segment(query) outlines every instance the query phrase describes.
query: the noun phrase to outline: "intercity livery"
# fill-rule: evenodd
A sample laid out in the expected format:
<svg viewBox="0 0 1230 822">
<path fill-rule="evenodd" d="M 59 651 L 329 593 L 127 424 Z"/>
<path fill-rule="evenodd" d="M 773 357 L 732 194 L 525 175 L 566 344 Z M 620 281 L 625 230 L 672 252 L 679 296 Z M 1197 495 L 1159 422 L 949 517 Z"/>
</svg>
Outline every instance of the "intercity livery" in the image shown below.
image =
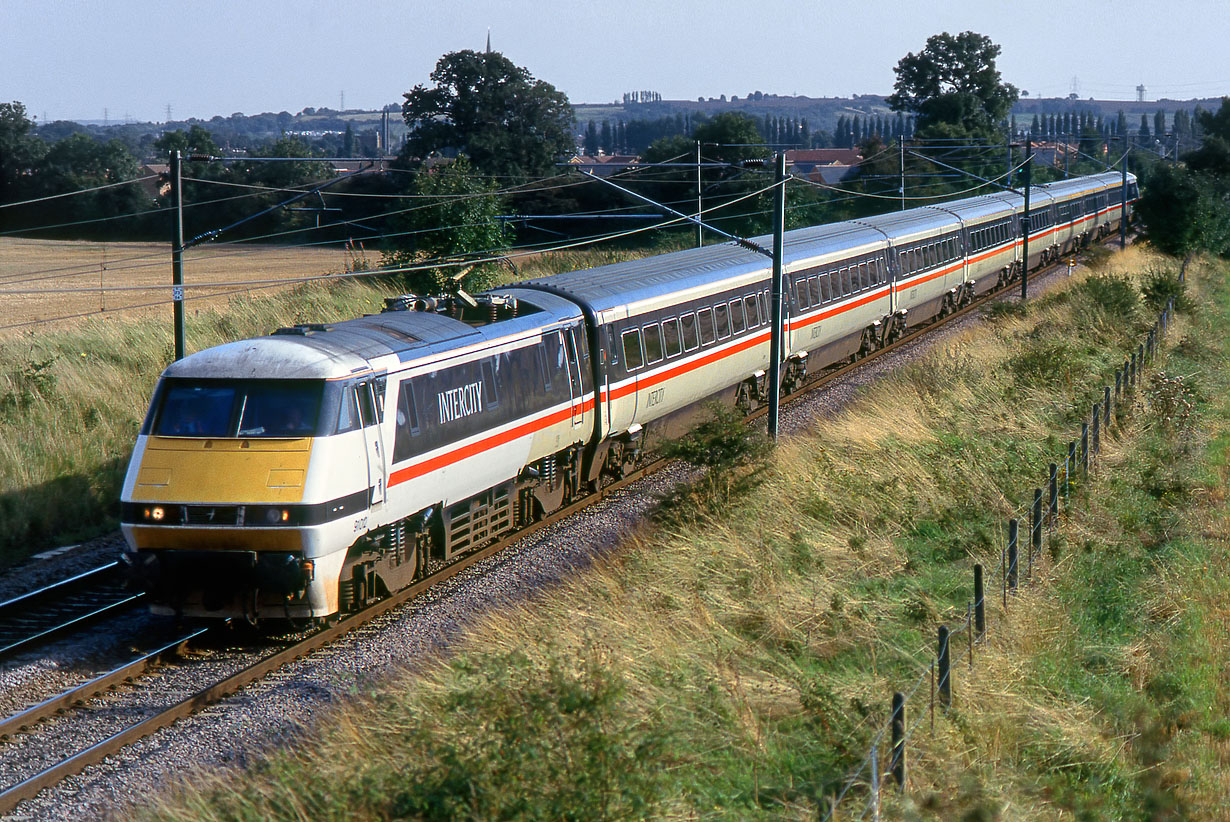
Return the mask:
<svg viewBox="0 0 1230 822">
<path fill-rule="evenodd" d="M 130 574 L 160 613 L 255 620 L 324 618 L 355 610 L 533 522 L 634 469 L 657 443 L 690 427 L 708 401 L 731 402 L 747 412 L 767 401 L 771 327 L 770 261 L 730 242 L 548 277 L 472 297 L 388 299 L 382 313 L 330 325 L 304 324 L 205 350 L 174 363 L 163 372 L 136 443 L 123 488 L 121 517 Z M 1137 196 L 1136 178 L 1104 173 L 1035 187 L 1030 191 L 1029 260 L 1022 260 L 1024 197 L 1011 191 L 787 232 L 784 247 L 782 388 L 792 391 L 811 373 L 887 345 L 918 324 L 959 309 L 977 296 L 1117 230 Z"/>
</svg>

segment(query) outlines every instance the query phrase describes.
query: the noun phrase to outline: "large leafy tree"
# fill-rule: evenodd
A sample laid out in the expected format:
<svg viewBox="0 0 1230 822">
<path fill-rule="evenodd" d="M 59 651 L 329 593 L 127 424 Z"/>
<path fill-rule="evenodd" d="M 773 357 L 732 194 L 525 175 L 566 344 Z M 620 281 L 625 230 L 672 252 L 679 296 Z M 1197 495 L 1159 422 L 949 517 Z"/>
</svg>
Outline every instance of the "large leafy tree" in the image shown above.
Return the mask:
<svg viewBox="0 0 1230 822">
<path fill-rule="evenodd" d="M 967 31 L 954 36 L 946 32 L 929 37 L 921 52 L 908 54 L 899 61 L 896 67 L 897 81 L 887 103 L 895 110 L 916 113 L 919 137 L 941 137 L 996 136 L 1001 122 L 1008 114 L 1019 96 L 1018 88 L 1003 81 L 995 62 L 1002 49 L 983 34 Z"/>
<path fill-rule="evenodd" d="M 0 202 L 13 202 L 27 192 L 30 173 L 46 151 L 44 142 L 33 135 L 33 122 L 27 118 L 25 106 L 19 102 L 0 103 Z"/>
<path fill-rule="evenodd" d="M 418 204 L 393 218 L 392 227 L 382 257 L 382 267 L 413 269 L 398 273 L 397 280 L 410 292 L 427 295 L 453 294 L 459 286 L 470 292 L 478 292 L 494 284 L 500 267 L 492 261 L 508 244 L 508 235 L 504 225 L 497 219 L 505 205 L 488 180 L 476 174 L 468 161 L 462 157 L 450 163 L 422 170 L 413 177 L 412 192 L 423 198 Z"/>
<path fill-rule="evenodd" d="M 1184 164 L 1181 168 L 1158 163 L 1146 176 L 1143 195 L 1138 205 L 1138 211 L 1150 240 L 1164 252 L 1186 257 L 1202 252 L 1230 256 L 1230 98 L 1224 98 L 1217 113 L 1199 112 L 1199 121 L 1204 130 L 1202 146 L 1183 156 Z"/>
<path fill-rule="evenodd" d="M 430 76 L 434 87 L 419 85 L 405 95 L 402 112 L 410 132 L 405 153 L 423 158 L 434 152 L 450 155 L 465 154 L 478 172 L 485 175 L 542 176 L 552 171 L 554 162 L 576 148 L 573 133 L 574 114 L 566 96 L 548 83 L 534 78 L 526 68 L 518 67 L 500 53 L 464 50 L 443 55 Z"/>
</svg>

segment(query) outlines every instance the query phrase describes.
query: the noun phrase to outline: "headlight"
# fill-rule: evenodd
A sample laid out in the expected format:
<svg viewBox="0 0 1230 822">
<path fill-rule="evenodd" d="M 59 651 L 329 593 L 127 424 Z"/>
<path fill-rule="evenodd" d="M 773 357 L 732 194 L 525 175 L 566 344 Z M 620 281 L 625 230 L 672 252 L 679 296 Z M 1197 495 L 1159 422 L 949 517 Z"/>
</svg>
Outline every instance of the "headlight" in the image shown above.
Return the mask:
<svg viewBox="0 0 1230 822">
<path fill-rule="evenodd" d="M 157 506 L 147 511 L 147 517 L 155 521 L 162 521 L 165 516 L 165 512 L 164 508 L 160 506 Z"/>
</svg>

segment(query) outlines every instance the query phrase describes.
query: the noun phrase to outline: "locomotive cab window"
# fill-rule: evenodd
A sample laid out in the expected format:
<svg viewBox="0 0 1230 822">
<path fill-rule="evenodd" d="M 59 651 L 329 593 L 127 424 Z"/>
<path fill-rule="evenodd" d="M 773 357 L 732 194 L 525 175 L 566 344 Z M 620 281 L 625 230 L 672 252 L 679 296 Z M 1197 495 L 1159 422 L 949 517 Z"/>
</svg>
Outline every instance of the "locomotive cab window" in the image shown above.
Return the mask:
<svg viewBox="0 0 1230 822">
<path fill-rule="evenodd" d="M 319 434 L 323 387 L 322 382 L 291 380 L 183 381 L 174 379 L 162 393 L 161 402 L 153 432 L 157 435 L 222 438 L 243 437 L 304 437 Z"/>
<path fill-rule="evenodd" d="M 641 367 L 644 363 L 639 329 L 630 329 L 622 333 L 622 344 L 626 368 L 629 372 Z"/>
</svg>

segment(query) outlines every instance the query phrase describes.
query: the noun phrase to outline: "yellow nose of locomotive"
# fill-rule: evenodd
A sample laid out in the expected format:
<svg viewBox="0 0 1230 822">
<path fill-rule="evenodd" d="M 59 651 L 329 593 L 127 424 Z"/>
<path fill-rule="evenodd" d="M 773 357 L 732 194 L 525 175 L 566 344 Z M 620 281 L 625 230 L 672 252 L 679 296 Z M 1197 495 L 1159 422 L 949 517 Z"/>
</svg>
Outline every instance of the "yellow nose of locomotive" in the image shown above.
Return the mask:
<svg viewBox="0 0 1230 822">
<path fill-rule="evenodd" d="M 292 550 L 300 548 L 297 532 L 252 530 L 253 526 L 287 525 L 293 505 L 303 501 L 312 438 L 267 440 L 250 439 L 202 439 L 152 436 L 147 440 L 131 492 L 129 517 L 134 548 L 240 548 L 248 550 Z M 225 526 L 248 527 L 236 532 Z"/>
</svg>

